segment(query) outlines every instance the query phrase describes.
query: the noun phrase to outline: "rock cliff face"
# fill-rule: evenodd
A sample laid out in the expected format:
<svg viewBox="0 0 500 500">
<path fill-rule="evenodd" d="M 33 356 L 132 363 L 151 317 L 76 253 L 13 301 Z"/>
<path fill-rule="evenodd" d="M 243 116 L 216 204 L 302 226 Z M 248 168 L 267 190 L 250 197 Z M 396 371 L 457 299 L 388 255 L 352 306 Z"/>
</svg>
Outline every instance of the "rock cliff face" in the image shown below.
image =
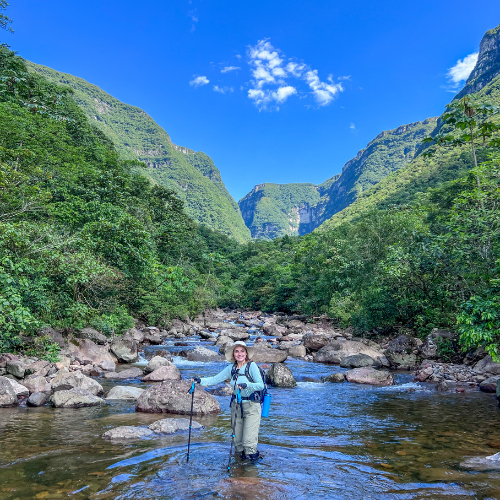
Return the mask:
<svg viewBox="0 0 500 500">
<path fill-rule="evenodd" d="M 486 32 L 481 41 L 477 63 L 470 75 L 463 89 L 457 94 L 456 98 L 460 98 L 467 94 L 477 92 L 499 75 L 500 75 L 500 25 Z"/>
<path fill-rule="evenodd" d="M 110 138 L 123 159 L 132 160 L 131 167 L 158 184 L 174 190 L 185 203 L 185 210 L 195 221 L 233 237 L 241 243 L 250 240 L 250 232 L 246 227 L 237 204 L 226 189 L 217 168 L 210 157 L 201 152 L 196 152 L 188 148 L 175 145 L 168 134 L 146 113 L 138 108 L 121 102 L 98 87 L 89 83 L 82 79 L 42 66 L 27 62 L 28 68 L 55 83 L 70 86 L 74 91 L 74 99 L 90 120 Z M 146 169 L 136 161 L 145 163 Z"/>
<path fill-rule="evenodd" d="M 423 138 L 433 130 L 436 124 L 436 118 L 430 118 L 424 121 L 401 126 L 396 129 L 382 132 L 352 159 L 345 164 L 341 174 L 334 176 L 320 185 L 306 184 L 274 184 L 268 183 L 255 186 L 252 191 L 238 202 L 245 222 L 254 238 L 272 239 L 284 235 L 303 235 L 311 232 L 326 220 L 349 205 L 364 191 L 370 188 L 392 172 L 408 164 L 412 159 Z"/>
</svg>

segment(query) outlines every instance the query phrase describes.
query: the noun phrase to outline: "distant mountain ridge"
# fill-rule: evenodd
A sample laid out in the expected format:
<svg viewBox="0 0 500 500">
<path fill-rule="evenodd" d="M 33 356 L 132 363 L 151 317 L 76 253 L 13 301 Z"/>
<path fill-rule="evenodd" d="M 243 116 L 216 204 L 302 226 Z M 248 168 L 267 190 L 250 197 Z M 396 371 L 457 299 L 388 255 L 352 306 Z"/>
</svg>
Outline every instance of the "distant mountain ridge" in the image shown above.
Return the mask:
<svg viewBox="0 0 500 500">
<path fill-rule="evenodd" d="M 271 239 L 286 235 L 302 235 L 311 232 L 325 221 L 348 206 L 364 192 L 386 176 L 408 164 L 413 158 L 424 137 L 434 129 L 437 119 L 430 118 L 420 122 L 416 122 L 401 126 L 393 130 L 383 131 L 342 168 L 342 172 L 319 185 L 306 183 L 284 184 L 265 183 L 255 186 L 252 191 L 239 201 L 240 209 L 246 224 L 250 229 L 253 238 Z"/>
<path fill-rule="evenodd" d="M 186 213 L 199 223 L 233 237 L 241 243 L 250 240 L 250 232 L 245 225 L 238 206 L 225 187 L 218 169 L 208 155 L 174 144 L 165 130 L 158 125 L 149 115 L 139 108 L 123 103 L 96 86 L 80 78 L 26 61 L 29 70 L 38 73 L 54 83 L 66 85 L 74 89 L 74 98 L 89 119 L 112 139 L 120 155 L 125 159 L 142 161 L 149 167 L 139 168 L 140 172 L 154 182 L 174 190 L 185 203 Z"/>
</svg>

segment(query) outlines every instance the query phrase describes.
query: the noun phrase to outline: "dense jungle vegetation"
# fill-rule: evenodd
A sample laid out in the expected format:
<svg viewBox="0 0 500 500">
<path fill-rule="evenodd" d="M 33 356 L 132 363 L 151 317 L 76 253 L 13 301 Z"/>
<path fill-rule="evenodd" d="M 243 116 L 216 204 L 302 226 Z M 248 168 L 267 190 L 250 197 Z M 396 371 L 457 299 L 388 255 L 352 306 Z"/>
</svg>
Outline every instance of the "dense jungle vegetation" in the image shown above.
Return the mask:
<svg viewBox="0 0 500 500">
<path fill-rule="evenodd" d="M 365 208 L 348 222 L 339 221 L 310 235 L 241 244 L 190 219 L 176 193 L 140 175 L 141 163 L 120 157 L 110 138 L 92 124 L 76 103 L 71 88 L 59 86 L 27 70 L 25 62 L 4 46 L 0 48 L 0 351 L 24 349 L 28 338 L 47 325 L 63 329 L 93 326 L 105 333 L 120 333 L 132 325 L 134 316 L 152 324 L 163 324 L 175 317 L 192 316 L 207 307 L 228 306 L 313 315 L 326 314 L 363 332 L 396 326 L 424 334 L 434 327 L 458 328 L 464 348 L 483 345 L 496 355 L 500 323 L 500 157 L 494 127 L 477 153 L 479 165 L 469 170 L 472 156 L 465 136 L 447 134 L 452 149 L 418 161 L 438 166 L 442 155 L 465 162 L 459 177 L 449 181 L 446 176 L 427 190 L 416 189 L 411 202 Z M 476 116 L 477 127 L 491 118 Z"/>
</svg>

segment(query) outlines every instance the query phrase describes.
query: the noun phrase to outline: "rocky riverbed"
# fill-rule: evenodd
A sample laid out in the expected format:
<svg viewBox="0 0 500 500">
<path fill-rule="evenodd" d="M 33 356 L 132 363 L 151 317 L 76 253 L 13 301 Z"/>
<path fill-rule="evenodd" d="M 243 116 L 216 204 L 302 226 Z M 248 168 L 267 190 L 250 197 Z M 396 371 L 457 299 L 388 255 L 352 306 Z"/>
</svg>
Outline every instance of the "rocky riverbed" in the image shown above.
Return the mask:
<svg viewBox="0 0 500 500">
<path fill-rule="evenodd" d="M 121 337 L 108 339 L 91 328 L 75 332 L 67 339 L 58 332 L 45 330 L 63 347 L 61 361 L 53 363 L 5 354 L 0 356 L 0 414 L 5 415 L 0 430 L 6 447 L 0 453 L 0 483 L 7 485 L 4 498 L 61 498 L 71 493 L 76 498 L 107 498 L 136 498 L 133 488 L 137 468 L 148 487 L 166 480 L 167 469 L 184 485 L 178 467 L 185 452 L 176 445 L 185 442 L 186 416 L 190 411 L 189 377 L 214 374 L 226 364 L 222 355 L 227 345 L 238 339 L 255 345 L 255 360 L 266 369 L 273 398 L 272 417 L 263 423 L 261 445 L 270 456 L 284 454 L 300 467 L 300 447 L 308 450 L 303 460 L 320 465 L 300 479 L 312 483 L 327 471 L 331 475 L 331 461 L 339 452 L 349 467 L 358 468 L 352 454 L 370 455 L 373 465 L 368 474 L 381 474 L 382 482 L 409 484 L 413 481 L 406 471 L 420 469 L 420 457 L 403 445 L 401 449 L 374 443 L 374 436 L 395 426 L 399 443 L 411 438 L 405 425 L 450 434 L 446 448 L 451 447 L 464 464 L 475 463 L 490 455 L 500 436 L 461 425 L 459 431 L 450 424 L 441 425 L 435 411 L 436 403 L 444 414 L 457 412 L 452 398 L 473 398 L 461 401 L 473 428 L 472 413 L 485 411 L 493 423 L 498 412 L 494 396 L 483 392 L 494 390 L 500 368 L 479 351 L 459 365 L 441 363 L 431 348 L 440 330 L 424 341 L 400 335 L 377 342 L 354 337 L 350 330 L 340 330 L 322 319 L 309 323 L 305 318 L 233 312 L 209 311 L 192 321 L 174 321 L 168 330 L 139 324 Z M 195 401 L 194 453 L 206 454 L 205 447 L 209 446 L 215 461 L 223 461 L 228 428 L 227 388 L 223 385 L 205 390 L 197 387 Z M 240 487 L 254 492 L 249 498 L 259 498 L 254 490 L 273 491 L 266 498 L 303 498 L 292 491 L 302 491 L 297 478 L 276 479 L 285 473 L 281 465 L 258 465 L 249 476 L 244 464 L 238 464 L 231 479 L 216 473 L 217 485 L 196 465 L 191 479 L 197 484 L 204 478 L 216 494 Z M 81 456 L 91 457 L 82 473 L 63 474 L 66 481 L 44 480 L 52 459 L 46 462 L 43 447 L 47 446 L 62 453 L 79 471 Z M 442 494 L 453 490 L 446 477 L 461 464 L 449 459 L 451 469 L 435 476 L 444 483 Z M 181 485 L 179 492 L 167 492 L 162 482 L 160 498 L 192 498 Z M 329 480 L 355 489 L 349 474 Z M 42 476 L 23 475 L 19 464 L 26 462 Z M 128 471 L 123 482 L 114 479 L 113 467 Z M 383 489 L 375 487 L 364 491 L 384 499 Z M 463 446 L 462 437 L 487 448 Z M 101 478 L 109 478 L 109 496 L 105 495 Z M 150 475 L 149 460 L 153 460 L 156 479 Z M 104 472 L 88 465 L 106 463 Z M 401 457 L 408 453 L 412 457 L 410 463 Z M 39 486 L 46 483 L 52 487 L 42 491 Z M 124 454 L 138 459 L 129 463 Z M 200 496 L 204 490 L 201 486 L 194 489 Z M 277 473 L 265 474 L 266 466 Z M 385 401 L 389 406 L 383 410 L 379 405 Z M 85 495 L 76 490 L 83 484 Z M 421 413 L 427 406 L 431 415 Z M 417 494 L 400 498 L 420 498 Z M 398 371 L 402 367 L 415 371 Z"/>
</svg>

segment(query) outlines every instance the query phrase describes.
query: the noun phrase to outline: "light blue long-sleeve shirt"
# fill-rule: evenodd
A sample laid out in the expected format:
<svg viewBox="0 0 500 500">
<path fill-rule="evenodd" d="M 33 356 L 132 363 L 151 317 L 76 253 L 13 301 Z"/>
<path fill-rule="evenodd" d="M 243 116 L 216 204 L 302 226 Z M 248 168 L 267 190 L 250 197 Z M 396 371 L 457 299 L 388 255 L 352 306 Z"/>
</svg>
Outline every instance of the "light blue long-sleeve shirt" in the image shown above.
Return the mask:
<svg viewBox="0 0 500 500">
<path fill-rule="evenodd" d="M 251 362 L 250 367 L 249 374 L 255 382 L 250 382 L 245 375 L 246 364 L 240 369 L 236 380 L 230 380 L 230 384 L 233 390 L 233 394 L 236 394 L 237 386 L 246 383 L 248 387 L 240 390 L 241 397 L 249 397 L 253 392 L 263 390 L 264 388 L 264 382 L 262 379 L 259 368 L 255 362 Z M 224 381 L 231 378 L 231 373 L 233 364 L 230 364 L 217 375 L 210 377 L 201 378 L 200 386 L 206 386 L 213 385 Z"/>
</svg>

